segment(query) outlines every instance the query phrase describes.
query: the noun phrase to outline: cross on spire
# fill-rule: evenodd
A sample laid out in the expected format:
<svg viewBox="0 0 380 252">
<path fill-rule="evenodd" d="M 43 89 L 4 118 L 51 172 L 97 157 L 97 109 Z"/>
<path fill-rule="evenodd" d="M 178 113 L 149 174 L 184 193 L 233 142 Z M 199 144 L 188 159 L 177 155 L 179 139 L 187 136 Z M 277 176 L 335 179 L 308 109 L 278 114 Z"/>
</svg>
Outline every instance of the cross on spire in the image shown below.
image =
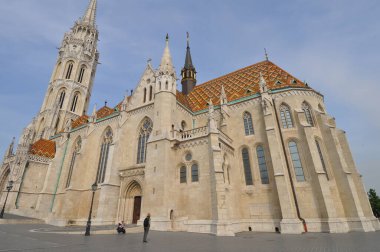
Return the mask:
<svg viewBox="0 0 380 252">
<path fill-rule="evenodd" d="M 265 55 L 266 61 L 269 61 L 269 59 L 266 48 L 264 48 Z"/>
</svg>

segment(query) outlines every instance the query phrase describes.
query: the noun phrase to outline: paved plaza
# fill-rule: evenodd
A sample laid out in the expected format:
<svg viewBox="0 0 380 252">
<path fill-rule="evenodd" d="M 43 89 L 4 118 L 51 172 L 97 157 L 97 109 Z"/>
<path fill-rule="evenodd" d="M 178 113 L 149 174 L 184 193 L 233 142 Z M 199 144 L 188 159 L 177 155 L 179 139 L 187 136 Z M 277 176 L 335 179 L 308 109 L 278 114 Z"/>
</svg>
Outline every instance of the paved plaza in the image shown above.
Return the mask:
<svg viewBox="0 0 380 252">
<path fill-rule="evenodd" d="M 353 232 L 345 234 L 311 233 L 300 235 L 284 235 L 272 233 L 262 233 L 244 232 L 239 234 L 235 237 L 217 237 L 212 235 L 180 232 L 163 232 L 151 231 L 148 238 L 149 243 L 142 243 L 142 229 L 122 235 L 113 234 L 112 230 L 108 230 L 108 234 L 94 234 L 89 237 L 83 236 L 84 228 L 73 228 L 72 231 L 78 234 L 68 234 L 68 228 L 58 228 L 43 224 L 2 224 L 0 227 L 0 252 L 5 251 L 125 251 L 131 252 L 136 251 L 142 252 L 143 251 L 166 252 L 171 251 L 180 252 L 184 251 L 191 252 L 199 251 L 206 252 L 245 251 L 249 252 L 262 251 L 278 251 L 299 252 L 303 251 L 318 252 L 358 252 L 362 251 L 371 252 L 380 252 L 380 232 L 363 233 L 361 232 Z M 94 231 L 100 230 L 94 227 Z M 77 232 L 82 230 L 81 234 Z"/>
</svg>

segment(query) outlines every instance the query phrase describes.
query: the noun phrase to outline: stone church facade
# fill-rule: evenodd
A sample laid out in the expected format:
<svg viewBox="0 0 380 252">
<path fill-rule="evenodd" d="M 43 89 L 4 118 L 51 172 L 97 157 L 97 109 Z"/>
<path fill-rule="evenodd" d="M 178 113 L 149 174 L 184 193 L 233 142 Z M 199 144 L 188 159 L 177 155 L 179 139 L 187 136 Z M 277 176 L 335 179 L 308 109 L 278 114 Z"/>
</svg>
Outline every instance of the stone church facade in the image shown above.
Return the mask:
<svg viewBox="0 0 380 252">
<path fill-rule="evenodd" d="M 91 0 L 85 14 L 64 37 L 40 112 L 24 130 L 14 151 L 14 141 L 9 147 L 0 168 L 1 204 L 5 199 L 7 182 L 13 180 L 14 185 L 9 195 L 6 212 L 38 218 L 55 225 L 84 225 L 87 221 L 92 195 L 91 185 L 97 184 L 93 209 L 93 224 L 113 224 L 119 221 L 139 224 L 148 211 L 152 216 L 152 229 L 210 233 L 218 235 L 230 235 L 247 230 L 289 233 L 322 232 L 374 231 L 380 229 L 378 220 L 373 216 L 361 178 L 356 168 L 344 131 L 336 127 L 335 119 L 328 114 L 322 95 L 268 60 L 263 61 L 196 86 L 196 71 L 192 62 L 188 40 L 185 63 L 180 75 L 182 91 L 178 91 L 177 75 L 171 59 L 168 35 L 160 65 L 156 70 L 149 61 L 135 90 L 114 107 L 104 106 L 87 115 L 89 103 L 99 57 L 97 49 L 98 31 L 95 22 L 97 1 Z"/>
</svg>

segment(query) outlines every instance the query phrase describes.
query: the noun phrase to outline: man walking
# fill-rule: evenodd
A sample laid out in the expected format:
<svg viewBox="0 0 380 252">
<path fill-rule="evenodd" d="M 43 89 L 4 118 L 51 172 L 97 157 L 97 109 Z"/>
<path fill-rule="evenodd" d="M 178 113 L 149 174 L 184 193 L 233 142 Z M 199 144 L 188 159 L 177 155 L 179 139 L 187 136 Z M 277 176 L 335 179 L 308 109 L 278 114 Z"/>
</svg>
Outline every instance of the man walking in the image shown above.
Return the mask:
<svg viewBox="0 0 380 252">
<path fill-rule="evenodd" d="M 150 225 L 150 213 L 148 213 L 146 218 L 144 220 L 144 224 L 143 222 L 144 228 L 144 233 L 143 242 L 146 243 L 147 243 L 147 236 L 149 231 Z"/>
</svg>

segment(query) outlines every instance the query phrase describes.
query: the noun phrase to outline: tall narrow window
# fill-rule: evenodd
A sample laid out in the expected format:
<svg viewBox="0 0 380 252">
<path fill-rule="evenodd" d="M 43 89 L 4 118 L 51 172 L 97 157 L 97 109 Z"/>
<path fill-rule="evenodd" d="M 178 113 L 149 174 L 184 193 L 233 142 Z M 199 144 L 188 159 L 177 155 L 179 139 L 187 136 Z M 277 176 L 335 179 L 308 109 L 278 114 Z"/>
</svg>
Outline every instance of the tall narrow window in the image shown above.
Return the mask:
<svg viewBox="0 0 380 252">
<path fill-rule="evenodd" d="M 152 130 L 152 125 L 153 127 L 152 121 L 148 118 L 146 118 L 143 123 L 140 129 L 138 141 L 137 161 L 137 164 L 144 163 L 145 163 L 146 159 L 146 152 L 147 142 L 149 137 Z"/>
<path fill-rule="evenodd" d="M 186 183 L 187 181 L 187 174 L 186 170 L 187 170 L 185 166 L 182 166 L 180 169 L 180 183 Z"/>
<path fill-rule="evenodd" d="M 256 149 L 258 161 L 260 173 L 261 179 L 262 184 L 269 184 L 269 179 L 267 167 L 266 163 L 264 150 L 262 146 L 258 146 Z"/>
<path fill-rule="evenodd" d="M 75 112 L 77 103 L 78 101 L 79 94 L 77 93 L 75 93 L 72 103 L 71 107 L 71 111 L 74 112 Z"/>
<path fill-rule="evenodd" d="M 306 119 L 310 126 L 314 126 L 314 125 L 311 109 L 309 105 L 305 102 L 302 105 L 302 110 L 304 111 Z"/>
<path fill-rule="evenodd" d="M 70 79 L 71 77 L 72 72 L 73 68 L 73 63 L 70 63 L 67 69 L 66 75 L 66 79 Z"/>
<path fill-rule="evenodd" d="M 82 83 L 85 71 L 85 67 L 83 65 L 80 70 L 80 72 L 78 76 L 78 82 L 81 83 Z"/>
<path fill-rule="evenodd" d="M 168 84 L 169 84 L 167 80 L 165 84 L 165 89 L 168 90 Z"/>
<path fill-rule="evenodd" d="M 246 185 L 253 185 L 253 182 L 251 168 L 249 158 L 249 153 L 247 148 L 243 148 L 245 149 L 242 149 L 242 157 L 243 161 L 244 173 L 245 177 Z"/>
<path fill-rule="evenodd" d="M 60 109 L 62 109 L 65 98 L 65 91 L 62 91 L 59 98 L 59 105 Z"/>
<path fill-rule="evenodd" d="M 329 180 L 329 178 L 326 167 L 322 152 L 318 140 L 315 140 L 315 141 L 319 155 L 323 169 L 325 173 L 328 180 Z"/>
<path fill-rule="evenodd" d="M 294 142 L 292 141 L 288 143 L 289 147 L 289 148 L 292 161 L 295 172 L 296 177 L 297 181 L 305 181 L 305 178 L 303 169 L 300 158 L 297 146 L 298 145 Z"/>
<path fill-rule="evenodd" d="M 199 173 L 198 166 L 197 164 L 193 164 L 191 167 L 192 182 L 196 182 L 199 181 Z"/>
<path fill-rule="evenodd" d="M 56 123 L 54 130 L 55 128 L 55 134 L 59 133 L 58 132 L 58 129 L 60 121 L 60 119 L 58 116 Z"/>
<path fill-rule="evenodd" d="M 253 125 L 252 120 L 251 114 L 249 112 L 245 112 L 243 117 L 244 121 L 245 136 L 246 135 L 253 135 L 254 133 Z"/>
<path fill-rule="evenodd" d="M 72 156 L 71 160 L 68 174 L 66 184 L 66 188 L 68 188 L 70 186 L 73 172 L 74 167 L 77 155 L 79 152 L 80 151 L 82 142 L 80 137 L 76 142 L 74 148 L 72 155 Z"/>
<path fill-rule="evenodd" d="M 280 106 L 280 114 L 282 125 L 284 129 L 289 128 L 293 128 L 293 124 L 291 116 L 289 107 L 283 104 L 283 105 Z"/>
<path fill-rule="evenodd" d="M 147 102 L 146 101 L 147 90 L 148 89 L 144 88 L 144 94 L 143 99 L 143 103 Z"/>
<path fill-rule="evenodd" d="M 105 179 L 106 170 L 107 166 L 109 151 L 110 145 L 112 144 L 113 138 L 113 134 L 111 128 L 108 128 L 105 132 L 102 142 L 101 146 L 99 162 L 98 167 L 97 175 L 97 179 L 96 180 L 98 184 L 103 183 Z"/>
<path fill-rule="evenodd" d="M 153 88 L 154 87 L 150 86 L 149 91 L 149 101 L 151 101 L 153 97 Z"/>
</svg>

